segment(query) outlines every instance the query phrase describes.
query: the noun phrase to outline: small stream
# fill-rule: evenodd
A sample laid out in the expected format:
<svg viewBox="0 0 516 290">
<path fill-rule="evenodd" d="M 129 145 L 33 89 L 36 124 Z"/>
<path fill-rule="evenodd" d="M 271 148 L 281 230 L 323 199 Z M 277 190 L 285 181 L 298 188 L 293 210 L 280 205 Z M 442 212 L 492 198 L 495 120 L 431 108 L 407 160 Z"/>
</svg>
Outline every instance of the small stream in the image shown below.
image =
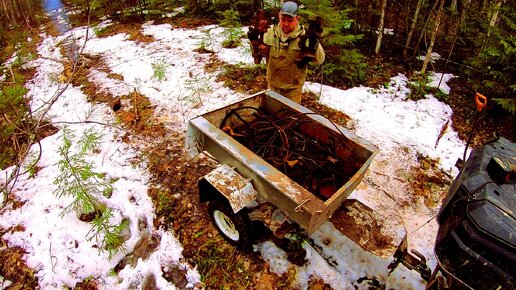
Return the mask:
<svg viewBox="0 0 516 290">
<path fill-rule="evenodd" d="M 52 20 L 58 31 L 60 35 L 63 35 L 72 29 L 72 27 L 69 22 L 67 12 L 68 12 L 65 7 L 60 0 L 42 0 L 43 9 Z M 78 47 L 75 39 L 69 36 L 62 43 L 65 48 L 65 52 L 68 58 L 72 62 L 74 62 L 78 56 Z"/>
<path fill-rule="evenodd" d="M 61 1 L 59 0 L 42 0 L 42 6 L 44 10 L 49 16 L 52 20 L 57 28 L 60 34 L 64 34 L 70 30 L 70 26 L 68 21 L 68 17 Z"/>
</svg>

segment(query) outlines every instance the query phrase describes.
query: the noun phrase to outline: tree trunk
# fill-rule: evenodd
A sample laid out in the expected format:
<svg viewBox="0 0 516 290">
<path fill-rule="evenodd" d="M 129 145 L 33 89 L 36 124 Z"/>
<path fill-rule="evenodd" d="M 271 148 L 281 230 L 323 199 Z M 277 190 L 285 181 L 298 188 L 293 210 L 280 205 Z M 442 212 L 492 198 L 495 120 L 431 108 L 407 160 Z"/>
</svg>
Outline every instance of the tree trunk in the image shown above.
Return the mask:
<svg viewBox="0 0 516 290">
<path fill-rule="evenodd" d="M 376 15 L 373 4 L 374 1 L 370 1 L 368 7 L 369 17 L 368 30 L 366 31 L 371 32 L 372 32 L 375 24 Z M 367 13 L 367 11 L 363 11 L 362 13 Z"/>
<path fill-rule="evenodd" d="M 501 8 L 502 3 L 506 3 L 506 0 L 495 0 L 493 7 L 490 11 L 492 11 L 490 14 L 489 18 L 490 18 L 489 24 L 483 44 L 481 51 L 483 51 L 487 44 L 491 35 L 491 32 L 494 27 L 496 27 L 496 25 L 498 21 L 498 15 Z"/>
<path fill-rule="evenodd" d="M 498 14 L 500 10 L 502 3 L 504 3 L 507 1 L 505 0 L 496 0 L 496 2 L 494 6 L 493 11 L 491 15 L 491 19 L 489 24 L 489 28 L 495 27 L 498 21 Z M 489 32 L 488 30 L 488 34 L 489 36 Z"/>
<path fill-rule="evenodd" d="M 443 72 L 447 71 L 446 70 L 447 65 L 450 59 L 454 49 L 454 47 L 457 41 L 461 29 L 460 29 L 462 24 L 465 19 L 470 3 L 471 5 L 471 0 L 466 0 L 460 15 L 458 23 L 457 23 L 453 37 L 452 43 L 446 60 L 443 68 Z M 439 88 L 441 83 L 444 76 L 444 72 L 441 76 L 439 83 L 437 87 L 438 88 Z"/>
<path fill-rule="evenodd" d="M 473 0 L 466 0 L 464 4 L 463 10 L 462 10 L 459 21 L 459 25 L 463 23 L 464 22 L 466 18 L 467 12 L 472 1 Z"/>
<path fill-rule="evenodd" d="M 436 8 L 439 1 L 435 1 L 435 2 L 429 13 L 424 25 L 421 31 L 421 33 L 415 46 L 414 45 L 413 55 L 411 56 L 415 57 L 416 54 L 419 50 L 419 46 L 423 37 L 425 36 L 426 32 L 426 28 L 432 18 L 433 13 Z"/>
<path fill-rule="evenodd" d="M 412 20 L 412 22 L 407 38 L 404 48 L 403 52 L 403 56 L 406 58 L 409 45 L 411 41 L 412 36 L 414 32 L 418 21 L 418 17 L 422 6 L 424 2 L 424 0 L 418 0 L 414 16 Z"/>
<path fill-rule="evenodd" d="M 457 40 L 460 33 L 462 24 L 464 21 L 466 17 L 467 12 L 472 0 L 466 0 L 463 5 L 463 8 L 460 15 L 458 23 L 457 23 L 453 37 L 452 43 L 447 60 L 446 61 L 447 63 L 450 58 Z M 446 68 L 446 63 L 445 66 Z"/>
<path fill-rule="evenodd" d="M 450 5 L 450 10 L 453 11 L 457 11 L 457 0 L 452 0 L 451 4 Z"/>
<path fill-rule="evenodd" d="M 2 14 L 4 14 L 6 19 L 5 19 L 7 23 L 9 21 L 9 17 L 6 5 L 6 0 L 0 0 L 0 4 L 2 5 Z"/>
<path fill-rule="evenodd" d="M 380 21 L 378 31 L 379 29 L 378 34 L 375 50 L 375 54 L 378 55 L 380 51 L 381 44 L 384 32 L 385 17 L 387 4 L 387 0 L 382 0 L 381 9 Z"/>
<path fill-rule="evenodd" d="M 402 37 L 402 33 L 398 33 L 399 22 L 402 20 L 402 17 L 396 17 L 395 23 L 393 28 L 396 34 L 397 35 Z M 394 15 L 402 15 L 401 13 L 402 9 L 402 5 L 398 4 L 400 3 L 395 3 L 397 7 L 396 11 Z"/>
<path fill-rule="evenodd" d="M 421 74 L 425 74 L 428 64 L 430 61 L 433 48 L 436 39 L 442 16 L 442 12 L 445 0 L 440 0 L 440 3 L 438 11 L 435 22 L 435 27 L 433 32 L 432 35 L 430 44 L 428 48 L 426 56 L 424 60 L 422 69 L 421 70 Z"/>
</svg>

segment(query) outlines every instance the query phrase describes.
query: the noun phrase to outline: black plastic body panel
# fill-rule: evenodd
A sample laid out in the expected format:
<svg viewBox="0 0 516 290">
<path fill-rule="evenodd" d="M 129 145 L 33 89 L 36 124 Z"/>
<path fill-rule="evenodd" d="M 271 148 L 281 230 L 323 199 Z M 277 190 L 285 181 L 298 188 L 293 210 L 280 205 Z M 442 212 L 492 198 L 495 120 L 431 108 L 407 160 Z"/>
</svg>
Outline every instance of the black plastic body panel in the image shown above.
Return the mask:
<svg viewBox="0 0 516 290">
<path fill-rule="evenodd" d="M 491 169 L 493 158 L 500 158 L 512 163 L 516 162 L 516 144 L 504 138 L 499 138 L 472 153 L 450 189 L 443 205 L 438 215 L 439 231 L 437 236 L 435 250 L 439 264 L 444 270 L 473 289 L 516 289 L 516 186 L 513 181 L 498 178 L 492 179 L 493 173 L 488 171 L 488 164 Z"/>
</svg>

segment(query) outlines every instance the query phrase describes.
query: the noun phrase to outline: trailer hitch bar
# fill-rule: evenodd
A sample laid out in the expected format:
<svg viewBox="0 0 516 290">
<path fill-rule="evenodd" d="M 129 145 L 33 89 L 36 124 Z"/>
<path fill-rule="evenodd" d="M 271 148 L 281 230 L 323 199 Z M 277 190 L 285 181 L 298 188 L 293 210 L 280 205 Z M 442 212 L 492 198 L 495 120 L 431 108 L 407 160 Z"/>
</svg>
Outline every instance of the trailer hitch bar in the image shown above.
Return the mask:
<svg viewBox="0 0 516 290">
<path fill-rule="evenodd" d="M 427 265 L 425 256 L 412 248 L 411 253 L 408 252 L 408 247 L 407 236 L 405 236 L 402 241 L 400 245 L 397 249 L 394 255 L 394 260 L 389 264 L 388 268 L 390 273 L 395 270 L 400 263 L 409 269 L 418 272 L 421 276 L 421 278 L 428 282 L 431 276 L 431 271 L 428 265 Z"/>
</svg>

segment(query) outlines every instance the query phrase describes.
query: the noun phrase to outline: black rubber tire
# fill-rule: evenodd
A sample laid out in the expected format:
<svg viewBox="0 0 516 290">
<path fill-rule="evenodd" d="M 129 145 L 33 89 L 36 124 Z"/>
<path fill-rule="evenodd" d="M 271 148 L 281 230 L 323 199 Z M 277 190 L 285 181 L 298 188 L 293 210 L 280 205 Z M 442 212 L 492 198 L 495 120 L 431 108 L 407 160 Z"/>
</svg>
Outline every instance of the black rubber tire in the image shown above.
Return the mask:
<svg viewBox="0 0 516 290">
<path fill-rule="evenodd" d="M 230 244 L 234 245 L 237 249 L 242 251 L 249 250 L 252 245 L 252 238 L 249 218 L 245 212 L 245 209 L 235 214 L 227 201 L 216 199 L 210 201 L 209 200 L 208 209 L 211 220 L 220 233 Z"/>
</svg>

